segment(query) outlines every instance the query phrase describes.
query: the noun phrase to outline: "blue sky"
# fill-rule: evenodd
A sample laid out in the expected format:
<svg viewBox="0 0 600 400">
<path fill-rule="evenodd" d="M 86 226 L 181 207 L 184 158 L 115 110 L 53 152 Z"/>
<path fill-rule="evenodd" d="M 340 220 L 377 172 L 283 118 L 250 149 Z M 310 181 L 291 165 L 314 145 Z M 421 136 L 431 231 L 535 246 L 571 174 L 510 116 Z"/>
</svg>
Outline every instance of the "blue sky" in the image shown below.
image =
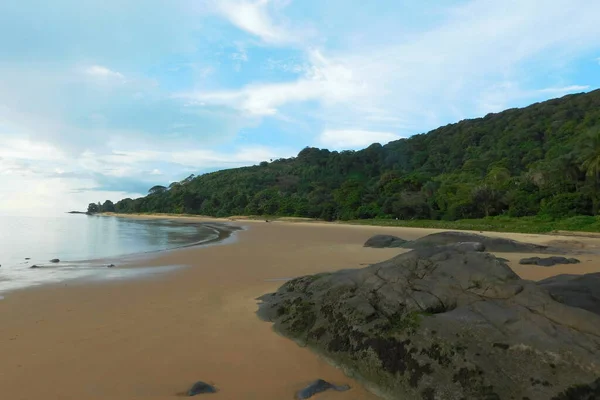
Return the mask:
<svg viewBox="0 0 600 400">
<path fill-rule="evenodd" d="M 128 0 L 1 1 L 0 7 L 0 214 L 36 214 L 84 208 L 91 201 L 139 196 L 155 184 L 168 184 L 194 173 L 257 163 L 265 159 L 293 156 L 306 145 L 337 149 L 357 149 L 427 131 L 441 125 L 576 92 L 600 88 L 600 2 L 593 0 L 511 0 L 365 1 L 348 0 Z"/>
</svg>

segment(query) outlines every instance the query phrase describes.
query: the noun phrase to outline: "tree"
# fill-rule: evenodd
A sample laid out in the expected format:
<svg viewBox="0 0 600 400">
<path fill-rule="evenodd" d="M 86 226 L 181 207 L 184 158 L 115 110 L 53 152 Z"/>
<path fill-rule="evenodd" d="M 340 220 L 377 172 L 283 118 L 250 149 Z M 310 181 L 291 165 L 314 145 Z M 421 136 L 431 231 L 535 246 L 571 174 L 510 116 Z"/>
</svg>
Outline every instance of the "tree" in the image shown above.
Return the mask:
<svg viewBox="0 0 600 400">
<path fill-rule="evenodd" d="M 101 211 L 104 212 L 115 212 L 115 207 L 112 201 L 108 200 L 107 200 L 102 204 L 101 209 Z"/>
<path fill-rule="evenodd" d="M 149 189 L 148 193 L 151 195 L 161 194 L 166 192 L 167 190 L 167 188 L 165 186 L 157 185 Z"/>
<path fill-rule="evenodd" d="M 87 212 L 90 213 L 96 213 L 100 212 L 100 206 L 96 203 L 91 203 L 88 205 Z"/>
</svg>

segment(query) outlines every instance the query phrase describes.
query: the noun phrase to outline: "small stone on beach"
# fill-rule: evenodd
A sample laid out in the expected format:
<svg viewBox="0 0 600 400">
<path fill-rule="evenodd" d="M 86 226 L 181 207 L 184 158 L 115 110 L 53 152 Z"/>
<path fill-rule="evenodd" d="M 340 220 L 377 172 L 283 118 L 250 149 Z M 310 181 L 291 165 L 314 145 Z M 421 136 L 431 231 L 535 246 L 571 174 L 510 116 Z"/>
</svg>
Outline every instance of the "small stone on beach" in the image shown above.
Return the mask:
<svg viewBox="0 0 600 400">
<path fill-rule="evenodd" d="M 115 265 L 114 264 L 110 264 L 106 267 L 111 268 L 115 267 Z"/>
<path fill-rule="evenodd" d="M 188 392 L 187 395 L 190 397 L 200 394 L 212 393 L 216 393 L 217 389 L 213 386 L 202 381 L 197 381 Z"/>
<path fill-rule="evenodd" d="M 52 263 L 59 263 L 60 261 L 60 260 L 56 258 L 49 261 Z"/>
</svg>

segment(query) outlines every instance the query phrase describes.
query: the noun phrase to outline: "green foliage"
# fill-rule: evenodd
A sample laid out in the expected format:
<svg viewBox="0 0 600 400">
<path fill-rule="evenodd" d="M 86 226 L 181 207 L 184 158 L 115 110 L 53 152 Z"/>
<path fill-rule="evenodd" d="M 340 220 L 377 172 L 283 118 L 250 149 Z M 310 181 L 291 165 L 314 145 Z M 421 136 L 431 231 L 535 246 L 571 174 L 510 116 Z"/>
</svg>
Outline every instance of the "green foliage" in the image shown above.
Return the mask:
<svg viewBox="0 0 600 400">
<path fill-rule="evenodd" d="M 476 119 L 466 120 L 384 145 L 374 144 L 361 151 L 333 151 L 307 147 L 294 158 L 265 161 L 256 166 L 232 169 L 196 176 L 192 175 L 182 181 L 151 188 L 148 196 L 137 199 L 124 199 L 114 205 L 115 211 L 123 213 L 183 213 L 215 216 L 250 215 L 290 216 L 336 220 L 398 221 L 408 224 L 415 220 L 434 220 L 439 225 L 460 220 L 477 220 L 476 225 L 502 229 L 502 223 L 515 224 L 513 217 L 525 218 L 527 226 L 532 217 L 539 216 L 537 222 L 579 215 L 596 215 L 600 204 L 600 90 L 584 94 L 571 95 L 519 109 L 513 109 Z"/>
<path fill-rule="evenodd" d="M 148 193 L 152 195 L 153 194 L 161 194 L 166 192 L 167 190 L 167 188 L 165 186 L 157 185 L 149 189 Z"/>
<path fill-rule="evenodd" d="M 108 200 L 106 200 L 102 205 L 100 208 L 100 211 L 103 212 L 113 212 L 115 211 L 115 207 L 112 201 Z"/>
<path fill-rule="evenodd" d="M 592 208 L 592 199 L 584 193 L 577 192 L 575 193 L 564 193 L 558 194 L 543 203 L 540 212 L 540 214 L 549 216 L 553 218 L 557 218 L 570 217 L 578 215 L 589 215 Z"/>
<path fill-rule="evenodd" d="M 87 211 L 89 213 L 96 213 L 100 212 L 100 208 L 99 204 L 94 203 L 90 203 L 88 206 Z"/>
</svg>

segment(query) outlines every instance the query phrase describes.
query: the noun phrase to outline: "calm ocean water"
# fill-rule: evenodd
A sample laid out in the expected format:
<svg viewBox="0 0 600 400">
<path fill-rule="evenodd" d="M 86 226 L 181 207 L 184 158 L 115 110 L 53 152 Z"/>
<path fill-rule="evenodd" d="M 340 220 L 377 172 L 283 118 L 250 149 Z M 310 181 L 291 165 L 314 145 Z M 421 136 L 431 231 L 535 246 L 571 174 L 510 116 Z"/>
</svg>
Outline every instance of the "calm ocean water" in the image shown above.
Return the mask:
<svg viewBox="0 0 600 400">
<path fill-rule="evenodd" d="M 100 276 L 104 278 L 118 277 L 134 273 L 143 273 L 143 270 L 120 270 L 116 268 L 107 268 L 107 259 L 128 255 L 171 249 L 218 238 L 218 232 L 207 226 L 195 224 L 185 224 L 167 220 L 137 220 L 112 217 L 67 214 L 59 217 L 22 217 L 0 216 L 0 294 L 15 289 L 51 282 L 59 282 L 67 279 Z M 49 263 L 49 259 L 60 259 L 60 263 L 56 264 Z M 32 269 L 32 264 L 42 267 Z"/>
</svg>

